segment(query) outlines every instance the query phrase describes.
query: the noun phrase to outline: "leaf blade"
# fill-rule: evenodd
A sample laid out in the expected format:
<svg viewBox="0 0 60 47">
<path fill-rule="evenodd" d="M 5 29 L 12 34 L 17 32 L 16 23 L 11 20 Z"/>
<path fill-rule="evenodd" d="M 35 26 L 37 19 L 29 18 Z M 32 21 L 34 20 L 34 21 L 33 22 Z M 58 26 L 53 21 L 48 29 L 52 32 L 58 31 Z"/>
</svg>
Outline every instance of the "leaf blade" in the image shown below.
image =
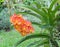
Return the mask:
<svg viewBox="0 0 60 47">
<path fill-rule="evenodd" d="M 49 7 L 49 10 L 53 10 L 52 9 L 54 5 L 57 1 L 58 0 L 52 0 L 52 1 Z"/>
<path fill-rule="evenodd" d="M 33 38 L 41 38 L 39 37 L 44 38 L 48 38 L 49 39 L 51 37 L 46 34 L 42 34 L 38 33 L 40 34 L 32 34 L 25 37 L 20 40 L 15 46 L 16 47 L 21 43 L 25 41 L 26 40 Z"/>
</svg>

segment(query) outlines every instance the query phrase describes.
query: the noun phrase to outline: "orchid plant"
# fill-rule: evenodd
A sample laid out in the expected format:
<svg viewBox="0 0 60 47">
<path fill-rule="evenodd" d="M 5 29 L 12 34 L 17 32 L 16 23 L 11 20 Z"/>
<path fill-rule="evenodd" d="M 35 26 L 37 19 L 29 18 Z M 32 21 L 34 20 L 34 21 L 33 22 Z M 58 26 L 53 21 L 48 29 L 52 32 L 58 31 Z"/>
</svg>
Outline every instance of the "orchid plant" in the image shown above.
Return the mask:
<svg viewBox="0 0 60 47">
<path fill-rule="evenodd" d="M 13 16 L 12 15 L 10 19 L 11 19 L 11 22 L 13 24 L 16 30 L 18 30 L 23 36 L 26 36 L 19 41 L 18 43 L 14 46 L 17 47 L 17 46 L 26 40 L 28 40 L 28 39 L 33 39 L 33 38 L 43 38 L 43 40 L 41 42 L 40 41 L 34 42 L 33 43 L 29 44 L 29 46 L 26 47 L 30 47 L 31 45 L 34 45 L 37 44 L 36 47 L 42 46 L 40 45 L 49 44 L 49 46 L 48 47 L 59 47 L 59 46 L 56 40 L 58 39 L 54 38 L 54 33 L 59 30 L 57 30 L 57 20 L 59 16 L 57 16 L 58 15 L 57 13 L 59 8 L 60 8 L 60 5 L 56 6 L 56 4 L 58 0 L 52 0 L 50 5 L 49 5 L 49 7 L 46 8 L 46 7 L 41 7 L 41 4 L 37 2 L 34 2 L 36 6 L 35 7 L 30 5 L 30 6 L 29 5 L 25 5 L 23 4 L 22 6 L 21 4 L 15 4 L 15 6 L 19 6 L 22 8 L 29 10 L 30 12 L 19 12 L 21 14 L 25 13 L 25 14 L 29 14 L 36 17 L 42 21 L 40 23 L 34 22 L 34 21 L 33 22 L 29 22 L 30 21 L 24 20 L 24 18 L 23 19 L 21 15 L 14 14 Z M 30 34 L 31 33 L 34 32 L 34 28 L 32 27 L 32 24 L 34 24 L 40 27 L 41 28 L 43 27 L 43 29 L 45 29 L 49 32 L 48 34 L 40 33 L 39 34 L 36 33 L 36 34 Z M 46 39 L 44 39 L 45 37 Z M 31 23 L 33 23 L 31 24 Z M 29 34 L 29 35 L 28 35 Z"/>
</svg>

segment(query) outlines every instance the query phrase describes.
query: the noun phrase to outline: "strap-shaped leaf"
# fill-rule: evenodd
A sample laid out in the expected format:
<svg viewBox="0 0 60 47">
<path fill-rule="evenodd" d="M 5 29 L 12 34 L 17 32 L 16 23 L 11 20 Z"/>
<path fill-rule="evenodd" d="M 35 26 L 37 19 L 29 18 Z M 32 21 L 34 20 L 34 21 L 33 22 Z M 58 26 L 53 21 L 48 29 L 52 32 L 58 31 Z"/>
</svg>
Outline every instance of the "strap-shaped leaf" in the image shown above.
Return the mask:
<svg viewBox="0 0 60 47">
<path fill-rule="evenodd" d="M 34 42 L 33 42 L 26 47 L 30 47 L 39 43 L 41 40 L 39 40 Z"/>
<path fill-rule="evenodd" d="M 46 12 L 47 8 L 42 8 L 40 3 L 37 1 L 35 2 L 34 2 L 37 7 L 37 8 L 41 10 L 47 14 L 47 10 Z"/>
<path fill-rule="evenodd" d="M 34 3 L 39 10 L 41 8 L 41 4 L 37 1 L 35 2 Z"/>
<path fill-rule="evenodd" d="M 42 45 L 50 43 L 47 41 L 49 40 L 45 40 L 41 39 L 43 40 L 39 40 L 32 43 L 27 46 L 27 47 L 31 47 L 31 46 L 35 45 L 35 47 L 38 47 Z"/>
<path fill-rule="evenodd" d="M 52 1 L 49 7 L 49 10 L 53 10 L 52 9 L 54 5 L 57 1 L 58 0 L 52 0 Z"/>
<path fill-rule="evenodd" d="M 26 8 L 30 9 L 30 10 L 35 12 L 41 16 L 45 16 L 43 15 L 44 13 L 43 12 L 33 7 L 29 6 L 23 6 Z"/>
<path fill-rule="evenodd" d="M 38 9 L 31 6 L 25 5 L 20 5 L 21 8 L 23 8 L 31 11 L 38 15 L 39 15 L 40 19 L 41 21 L 41 19 L 45 21 L 46 22 L 48 20 L 46 15 L 47 14 L 42 11 L 44 10 L 38 10 Z M 16 4 L 16 6 L 19 6 L 19 5 Z"/>
<path fill-rule="evenodd" d="M 49 12 L 49 23 L 52 27 L 54 25 L 54 21 L 55 15 L 51 12 Z"/>
<path fill-rule="evenodd" d="M 47 8 L 42 8 L 43 12 L 46 13 L 47 16 L 48 12 Z"/>
<path fill-rule="evenodd" d="M 46 23 L 48 23 L 48 16 L 49 18 L 48 13 L 48 9 L 46 8 L 42 8 L 42 12 L 43 11 L 45 15 L 44 14 L 45 18 L 46 19 L 41 18 L 44 20 L 45 20 Z"/>
<path fill-rule="evenodd" d="M 49 24 L 53 26 L 54 24 L 54 20 L 55 16 L 52 11 L 52 9 L 54 5 L 57 1 L 58 0 L 52 0 L 52 1 L 49 7 L 48 12 L 48 17 L 49 15 L 48 21 L 49 19 Z"/>
<path fill-rule="evenodd" d="M 47 14 L 48 13 L 46 8 L 41 8 L 41 4 L 39 2 L 35 2 L 36 5 L 38 9 L 42 10 L 41 12 L 42 12 L 46 15 L 44 15 L 46 18 L 44 19 L 46 19 L 45 23 L 47 21 L 47 17 L 48 17 Z M 38 10 L 38 11 L 39 11 L 40 10 Z"/>
<path fill-rule="evenodd" d="M 36 14 L 40 15 L 40 21 L 41 19 L 44 20 L 46 23 L 48 19 L 47 16 L 47 15 L 42 9 L 41 11 L 33 7 L 25 6 L 27 8 L 35 12 L 36 12 Z"/>
<path fill-rule="evenodd" d="M 51 11 L 53 10 L 48 10 L 48 14 L 49 18 L 48 16 L 49 23 L 52 27 L 54 24 L 54 20 L 55 16 L 53 12 Z"/>
<path fill-rule="evenodd" d="M 32 34 L 27 36 L 23 38 L 19 41 L 18 42 L 15 46 L 16 47 L 23 42 L 29 39 L 36 38 L 48 38 L 49 39 L 51 37 L 46 34 L 42 34 L 38 33 L 40 34 Z"/>
<path fill-rule="evenodd" d="M 40 19 L 40 16 L 34 13 L 26 12 L 18 12 L 16 13 L 28 14 L 29 14 L 36 17 Z"/>
<path fill-rule="evenodd" d="M 30 6 L 25 5 L 23 6 L 19 6 L 21 7 L 29 10 L 34 12 L 39 15 L 39 16 L 44 18 L 45 19 L 46 19 L 46 15 L 41 9 L 41 11 L 35 8 Z"/>
<path fill-rule="evenodd" d="M 32 24 L 36 25 L 41 28 L 45 29 L 50 27 L 49 24 L 46 25 L 42 25 L 40 22 L 40 24 L 36 22 L 32 22 L 31 20 Z"/>
<path fill-rule="evenodd" d="M 41 46 L 45 44 L 49 44 L 49 40 L 42 40 L 34 47 L 38 47 Z"/>
<path fill-rule="evenodd" d="M 60 10 L 60 5 L 56 6 L 56 7 L 53 11 L 54 15 L 58 10 L 59 8 Z"/>
<path fill-rule="evenodd" d="M 42 25 L 36 22 L 31 21 L 33 25 L 34 24 L 39 26 Z"/>
</svg>

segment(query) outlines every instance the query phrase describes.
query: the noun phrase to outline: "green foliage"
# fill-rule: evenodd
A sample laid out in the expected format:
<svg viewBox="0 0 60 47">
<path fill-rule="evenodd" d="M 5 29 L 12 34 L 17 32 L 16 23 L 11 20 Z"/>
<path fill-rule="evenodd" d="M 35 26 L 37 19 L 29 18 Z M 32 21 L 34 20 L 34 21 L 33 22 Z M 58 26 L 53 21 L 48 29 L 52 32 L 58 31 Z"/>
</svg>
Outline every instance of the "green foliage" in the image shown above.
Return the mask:
<svg viewBox="0 0 60 47">
<path fill-rule="evenodd" d="M 38 47 L 43 45 L 49 43 L 48 40 L 42 40 L 44 39 L 40 40 L 39 40 L 32 43 L 27 46 L 27 47 L 31 47 L 31 46 L 35 45 L 35 47 Z"/>
<path fill-rule="evenodd" d="M 4 6 L 3 7 L 3 3 L 4 2 L 0 1 L 0 12 L 3 10 Z"/>
<path fill-rule="evenodd" d="M 27 5 L 31 5 L 35 0 L 23 0 L 23 3 Z"/>
<path fill-rule="evenodd" d="M 49 39 L 51 37 L 46 34 L 42 34 L 38 33 L 40 34 L 35 34 L 29 35 L 25 37 L 15 45 L 15 47 L 26 40 L 33 38 L 41 38 L 39 37 L 44 38 L 48 38 Z"/>
<path fill-rule="evenodd" d="M 60 0 L 58 0 L 57 3 L 60 4 Z"/>
<path fill-rule="evenodd" d="M 20 4 L 15 4 L 15 6 L 20 6 L 20 8 L 26 9 L 25 10 L 29 10 L 26 12 L 26 11 L 23 12 L 19 12 L 23 14 L 24 13 L 24 14 L 28 14 L 37 17 L 41 21 L 40 23 L 37 23 L 38 22 L 32 21 L 32 24 L 35 24 L 38 25 L 41 29 L 44 30 L 44 29 L 47 30 L 49 32 L 49 38 L 45 36 L 43 33 L 44 37 L 47 38 L 49 40 L 49 43 L 48 44 L 51 45 L 51 47 L 59 47 L 57 42 L 56 42 L 57 39 L 54 38 L 54 33 L 57 31 L 57 26 L 56 26 L 57 25 L 57 20 L 56 20 L 59 17 L 56 14 L 58 10 L 60 8 L 60 5 L 56 6 L 57 0 L 52 0 L 50 5 L 49 5 L 49 7 L 47 6 L 46 8 L 45 6 L 41 6 L 41 4 L 39 3 L 39 1 L 33 2 L 33 3 L 36 3 L 34 4 L 35 6 L 33 6 L 31 5 L 29 6 L 29 5 L 22 4 L 21 6 Z M 36 38 L 36 35 L 33 36 L 33 35 L 32 36 L 27 36 L 23 38 L 17 44 L 16 46 L 23 42 L 26 40 L 30 38 Z M 37 37 L 40 37 L 40 38 L 43 37 L 42 35 L 41 36 L 37 36 Z M 42 44 L 45 44 L 45 42 L 42 42 Z M 37 46 L 40 46 L 40 43 Z M 45 27 L 42 29 L 42 27 Z M 36 6 L 36 7 L 35 7 Z M 55 6 L 55 7 L 54 7 Z M 40 35 L 40 34 L 39 35 Z M 48 36 L 48 35 L 47 35 Z M 44 38 L 43 38 L 44 39 Z"/>
<path fill-rule="evenodd" d="M 9 16 L 8 11 L 7 13 L 8 9 L 6 8 L 5 8 L 1 11 L 0 16 L 0 29 L 9 30 L 10 28 Z"/>
<path fill-rule="evenodd" d="M 0 4 L 2 2 L 4 2 L 4 0 L 0 0 Z"/>
</svg>

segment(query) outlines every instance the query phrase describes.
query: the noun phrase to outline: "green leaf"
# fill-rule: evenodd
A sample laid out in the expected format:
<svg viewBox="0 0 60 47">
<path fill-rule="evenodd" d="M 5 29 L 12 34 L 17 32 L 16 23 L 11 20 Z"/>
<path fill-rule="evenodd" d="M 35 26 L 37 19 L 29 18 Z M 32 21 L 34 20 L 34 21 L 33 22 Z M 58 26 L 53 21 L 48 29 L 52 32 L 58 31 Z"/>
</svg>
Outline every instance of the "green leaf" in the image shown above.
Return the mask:
<svg viewBox="0 0 60 47">
<path fill-rule="evenodd" d="M 39 43 L 41 41 L 39 40 L 34 42 L 33 42 L 26 47 L 30 47 Z"/>
<path fill-rule="evenodd" d="M 49 24 L 45 25 L 42 25 L 40 22 L 40 24 L 36 22 L 31 21 L 32 23 L 32 24 L 36 25 L 41 28 L 44 29 L 46 29 L 50 27 L 50 25 Z"/>
<path fill-rule="evenodd" d="M 46 8 L 42 8 L 42 10 L 45 15 L 44 14 L 45 18 L 42 20 L 45 20 L 46 23 L 48 23 L 48 16 L 49 18 L 48 13 L 48 9 Z"/>
<path fill-rule="evenodd" d="M 40 17 L 45 17 L 46 18 L 45 16 L 46 14 L 43 13 L 44 12 L 39 10 L 31 6 L 28 6 L 28 5 L 22 5 L 20 7 L 24 8 L 24 9 L 27 9 L 36 13 L 36 14 L 39 15 Z M 19 5 L 18 5 L 19 6 Z"/>
<path fill-rule="evenodd" d="M 0 0 L 0 2 L 4 2 L 4 0 Z"/>
<path fill-rule="evenodd" d="M 60 6 L 60 0 L 59 0 L 57 2 Z"/>
<path fill-rule="evenodd" d="M 46 40 L 48 40 L 46 45 L 45 43 L 44 46 L 45 47 L 52 47 L 50 46 L 50 42 L 47 38 Z"/>
<path fill-rule="evenodd" d="M 48 43 L 43 46 L 45 47 L 50 47 L 50 44 Z"/>
<path fill-rule="evenodd" d="M 26 12 L 18 12 L 16 13 L 28 14 L 29 14 L 36 17 L 40 19 L 40 16 L 34 13 Z"/>
<path fill-rule="evenodd" d="M 46 23 L 48 19 L 47 18 L 47 14 L 45 13 L 41 10 L 41 11 L 33 7 L 29 6 L 25 6 L 23 7 L 27 8 L 32 11 L 36 13 L 36 14 L 40 16 L 40 20 L 44 20 Z"/>
<path fill-rule="evenodd" d="M 49 10 L 53 10 L 52 9 L 54 5 L 57 1 L 58 0 L 52 0 L 52 1 L 49 7 Z"/>
<path fill-rule="evenodd" d="M 42 25 L 36 22 L 31 21 L 33 25 L 34 24 L 40 26 Z"/>
<path fill-rule="evenodd" d="M 44 39 L 40 40 L 39 40 L 32 43 L 27 46 L 27 47 L 31 47 L 31 46 L 35 45 L 35 47 L 38 47 L 45 44 L 48 44 L 50 42 L 47 40 L 42 40 Z"/>
<path fill-rule="evenodd" d="M 58 0 L 52 0 L 51 4 L 50 5 L 48 10 L 48 14 L 49 18 L 48 17 L 49 23 L 51 26 L 55 26 L 54 25 L 55 20 L 54 22 L 55 15 L 54 12 L 52 12 L 53 7 L 57 1 Z"/>
<path fill-rule="evenodd" d="M 54 24 L 54 20 L 55 16 L 52 11 L 48 12 L 49 20 L 50 27 L 51 26 L 55 25 Z"/>
<path fill-rule="evenodd" d="M 42 10 L 40 10 L 31 6 L 25 5 L 20 5 L 21 8 L 23 8 L 31 11 L 38 15 L 39 15 L 40 20 L 42 20 L 47 23 L 48 19 L 47 18 L 47 14 Z M 19 6 L 19 5 L 16 4 L 16 6 Z M 28 14 L 29 14 L 29 13 L 28 12 Z M 37 17 L 38 17 L 38 16 L 37 15 Z"/>
<path fill-rule="evenodd" d="M 39 43 L 34 47 L 38 47 L 41 46 L 45 44 L 48 44 L 49 42 L 49 40 L 41 40 L 40 43 Z"/>
<path fill-rule="evenodd" d="M 46 8 L 42 8 L 43 12 L 47 14 L 46 15 L 48 14 L 48 9 Z"/>
<path fill-rule="evenodd" d="M 60 5 L 56 6 L 56 7 L 53 11 L 54 15 L 58 10 L 59 8 L 60 10 Z"/>
<path fill-rule="evenodd" d="M 17 42 L 19 43 L 15 44 L 15 47 L 16 47 L 23 42 L 29 39 L 36 38 L 48 38 L 49 39 L 51 37 L 46 34 L 42 34 L 38 33 L 40 34 L 32 34 L 27 36 L 23 38 L 19 41 Z"/>
<path fill-rule="evenodd" d="M 24 6 L 24 7 L 29 9 L 30 10 L 35 12 L 35 13 L 40 15 L 41 16 L 45 16 L 41 14 L 43 14 L 42 11 L 39 10 L 33 7 L 29 6 Z"/>
<path fill-rule="evenodd" d="M 53 47 L 59 47 L 59 46 L 56 40 L 52 39 L 50 39 L 50 41 Z"/>
<path fill-rule="evenodd" d="M 34 1 L 34 3 L 39 10 L 41 8 L 41 4 L 40 3 L 36 1 L 35 3 Z"/>
</svg>

